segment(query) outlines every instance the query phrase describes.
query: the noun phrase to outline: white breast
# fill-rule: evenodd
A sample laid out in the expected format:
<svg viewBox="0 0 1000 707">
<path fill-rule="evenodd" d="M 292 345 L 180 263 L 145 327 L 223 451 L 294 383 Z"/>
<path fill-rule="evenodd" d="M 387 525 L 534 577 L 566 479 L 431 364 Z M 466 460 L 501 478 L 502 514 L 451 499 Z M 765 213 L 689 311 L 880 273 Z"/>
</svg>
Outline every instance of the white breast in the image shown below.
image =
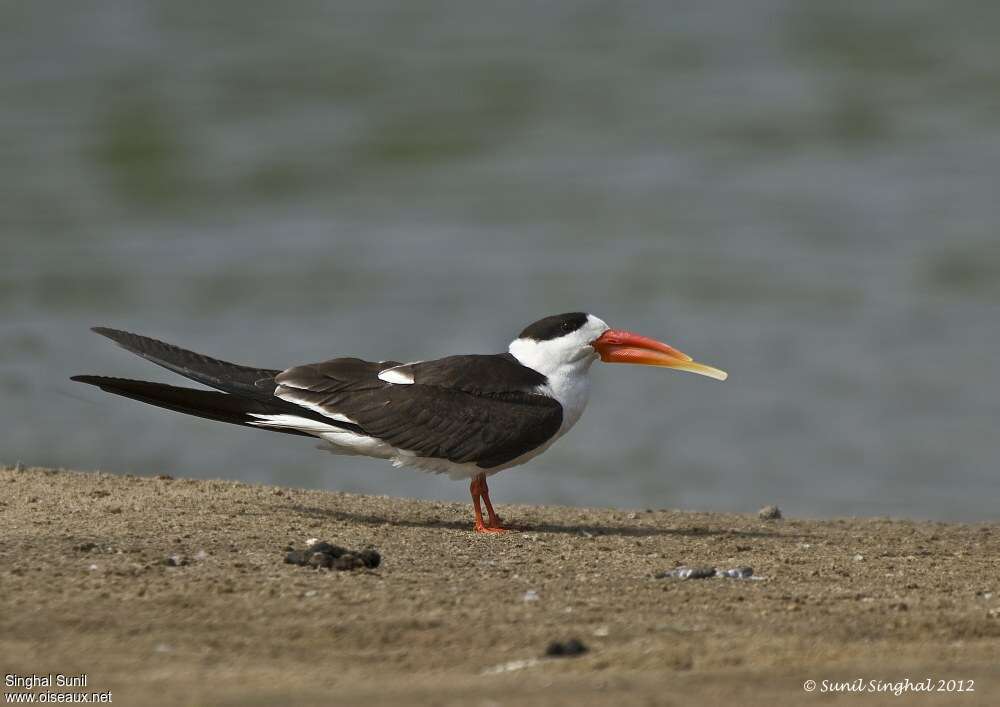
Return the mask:
<svg viewBox="0 0 1000 707">
<path fill-rule="evenodd" d="M 550 375 L 547 384 L 540 387 L 539 392 L 552 397 L 558 401 L 563 409 L 563 418 L 561 426 L 554 439 L 563 435 L 580 419 L 589 399 L 590 380 L 586 370 L 580 371 L 571 369 Z"/>
<path fill-rule="evenodd" d="M 580 330 L 566 336 L 551 340 L 539 341 L 531 339 L 517 339 L 510 344 L 509 351 L 520 363 L 546 376 L 547 382 L 538 388 L 538 392 L 552 397 L 560 403 L 563 409 L 563 420 L 559 431 L 548 444 L 565 434 L 580 418 L 588 402 L 590 386 L 589 371 L 591 366 L 598 357 L 596 350 L 589 343 L 608 327 L 605 323 L 590 316 L 593 321 Z"/>
</svg>

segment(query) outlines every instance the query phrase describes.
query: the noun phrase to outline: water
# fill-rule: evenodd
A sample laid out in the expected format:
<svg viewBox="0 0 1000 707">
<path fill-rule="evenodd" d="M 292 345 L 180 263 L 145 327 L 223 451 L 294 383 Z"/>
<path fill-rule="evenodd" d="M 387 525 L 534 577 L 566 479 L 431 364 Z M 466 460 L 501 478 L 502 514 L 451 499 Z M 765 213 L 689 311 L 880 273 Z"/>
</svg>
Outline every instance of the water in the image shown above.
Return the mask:
<svg viewBox="0 0 1000 707">
<path fill-rule="evenodd" d="M 1000 84 L 996 80 L 1000 7 L 975 3 L 560 3 L 395 3 L 265 5 L 123 1 L 9 3 L 0 7 L 0 351 L 0 462 L 244 480 L 428 498 L 467 499 L 466 485 L 369 460 L 330 457 L 303 440 L 185 418 L 68 382 L 74 373 L 100 373 L 172 381 L 176 379 L 86 331 L 97 323 L 131 329 L 238 362 L 277 367 L 343 355 L 409 360 L 460 352 L 499 352 L 524 324 L 546 314 L 584 308 L 619 326 L 660 338 L 732 374 L 725 384 L 662 370 L 596 365 L 592 405 L 572 433 L 531 465 L 496 476 L 493 497 L 505 501 L 749 511 L 773 502 L 792 515 L 889 515 L 968 520 L 995 518 L 1000 486 L 1000 378 L 994 366 L 1000 346 Z"/>
</svg>

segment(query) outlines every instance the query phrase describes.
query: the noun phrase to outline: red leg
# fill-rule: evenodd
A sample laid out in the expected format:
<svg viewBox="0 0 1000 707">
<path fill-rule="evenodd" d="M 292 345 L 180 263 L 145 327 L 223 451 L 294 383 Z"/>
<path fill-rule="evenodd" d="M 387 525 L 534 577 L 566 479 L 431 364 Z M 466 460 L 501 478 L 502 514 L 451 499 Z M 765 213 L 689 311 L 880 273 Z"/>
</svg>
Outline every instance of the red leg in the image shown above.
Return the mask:
<svg viewBox="0 0 1000 707">
<path fill-rule="evenodd" d="M 489 489 L 484 476 L 483 476 L 481 487 L 481 495 L 486 507 L 489 519 L 489 526 L 493 528 L 504 529 L 502 526 L 502 520 L 495 512 L 489 496 Z"/>
<path fill-rule="evenodd" d="M 501 533 L 507 530 L 500 525 L 500 519 L 496 514 L 489 499 L 487 487 L 484 474 L 473 478 L 470 484 L 470 491 L 473 500 L 475 520 L 474 531 L 481 533 Z M 483 522 L 480 499 L 485 501 L 489 518 L 489 525 L 485 525 Z"/>
</svg>

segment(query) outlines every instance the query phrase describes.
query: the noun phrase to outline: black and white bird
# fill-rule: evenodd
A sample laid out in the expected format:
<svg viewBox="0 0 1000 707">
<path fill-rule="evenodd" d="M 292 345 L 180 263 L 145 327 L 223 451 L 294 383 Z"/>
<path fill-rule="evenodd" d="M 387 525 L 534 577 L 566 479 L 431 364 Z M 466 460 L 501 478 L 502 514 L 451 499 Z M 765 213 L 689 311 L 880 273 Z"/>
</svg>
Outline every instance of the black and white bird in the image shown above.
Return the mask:
<svg viewBox="0 0 1000 707">
<path fill-rule="evenodd" d="M 99 386 L 102 390 L 190 415 L 284 433 L 315 437 L 323 441 L 320 448 L 337 454 L 360 455 L 385 459 L 393 464 L 470 479 L 476 532 L 497 533 L 504 530 L 490 500 L 486 477 L 524 463 L 545 451 L 578 421 L 588 401 L 590 367 L 597 360 L 668 367 L 725 380 L 727 373 L 700 363 L 664 343 L 626 331 L 611 329 L 604 321 L 587 313 L 567 313 L 544 318 L 526 327 L 502 355 L 460 355 L 408 363 L 341 358 L 279 370 L 246 367 L 204 356 L 148 337 L 102 327 L 93 329 L 133 353 L 215 390 L 192 389 L 151 382 L 90 375 L 75 376 L 72 380 Z M 483 522 L 480 500 L 485 504 L 489 521 Z"/>
</svg>

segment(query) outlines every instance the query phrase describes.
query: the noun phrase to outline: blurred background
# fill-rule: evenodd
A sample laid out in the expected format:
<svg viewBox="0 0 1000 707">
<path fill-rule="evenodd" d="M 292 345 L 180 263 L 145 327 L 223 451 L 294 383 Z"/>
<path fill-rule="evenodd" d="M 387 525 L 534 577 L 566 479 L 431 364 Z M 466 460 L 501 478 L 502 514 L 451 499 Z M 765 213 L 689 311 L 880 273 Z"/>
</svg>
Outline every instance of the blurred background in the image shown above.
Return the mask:
<svg viewBox="0 0 1000 707">
<path fill-rule="evenodd" d="M 97 0 L 75 3 L 38 1 L 0 4 L 0 462 L 229 479 L 465 501 L 468 485 L 375 461 L 323 455 L 304 440 L 188 418 L 70 383 L 75 372 L 179 381 L 88 331 L 93 324 L 126 328 L 241 363 L 277 367 L 346 355 L 413 360 L 460 352 L 500 352 L 524 325 L 544 315 L 580 309 L 674 345 L 732 374 L 725 384 L 668 371 L 595 365 L 591 407 L 572 433 L 532 464 L 495 477 L 496 500 L 747 512 L 772 502 L 794 516 L 883 515 L 968 520 L 995 518 L 1000 489 L 1000 374 L 1000 81 L 999 5 L 968 2 L 804 2 L 294 3 Z"/>
</svg>

